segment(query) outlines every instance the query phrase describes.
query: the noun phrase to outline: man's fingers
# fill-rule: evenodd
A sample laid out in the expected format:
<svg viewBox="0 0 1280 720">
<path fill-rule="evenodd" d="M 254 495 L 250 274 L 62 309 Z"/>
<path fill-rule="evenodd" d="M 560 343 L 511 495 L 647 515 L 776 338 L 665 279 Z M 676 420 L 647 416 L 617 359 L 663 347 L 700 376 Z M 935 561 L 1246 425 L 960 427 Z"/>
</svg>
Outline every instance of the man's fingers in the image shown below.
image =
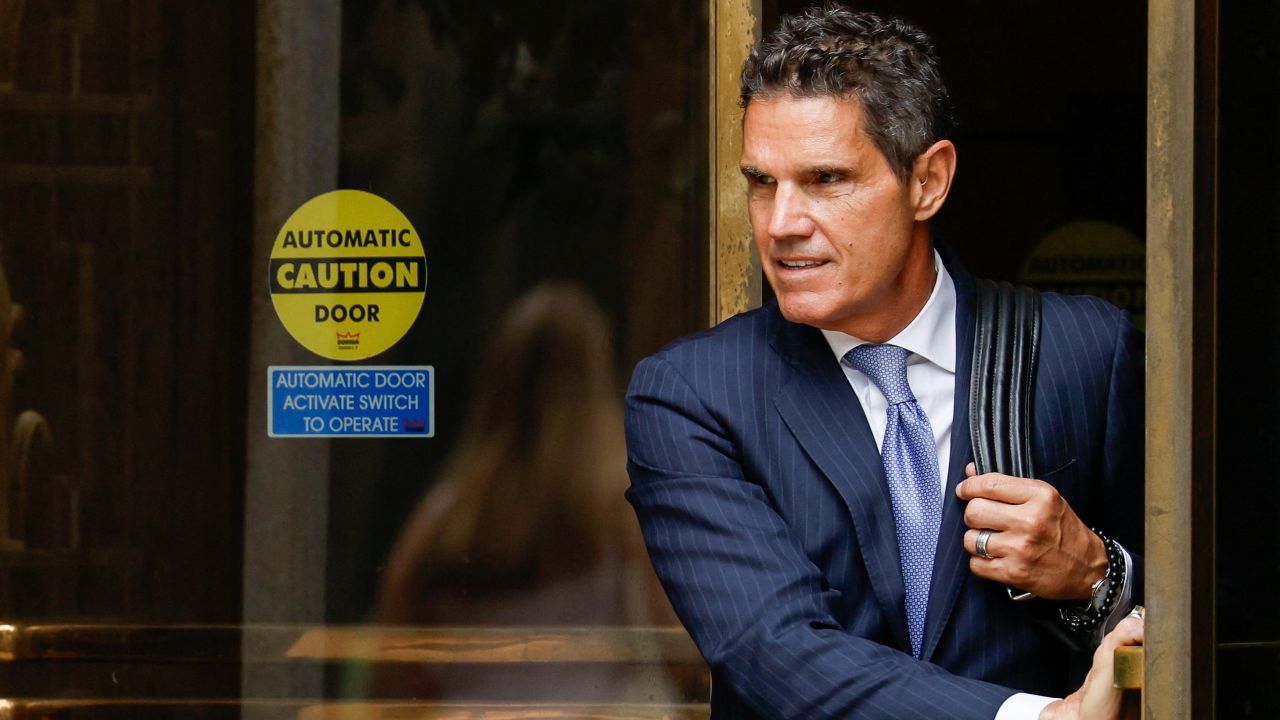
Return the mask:
<svg viewBox="0 0 1280 720">
<path fill-rule="evenodd" d="M 1134 617 L 1123 620 L 1102 642 L 1094 653 L 1092 666 L 1080 690 L 1067 698 L 1066 705 L 1076 702 L 1078 709 L 1073 715 L 1080 718 L 1118 718 L 1122 708 L 1122 692 L 1114 686 L 1114 657 L 1116 648 L 1141 642 L 1143 635 L 1142 619 Z"/>
<path fill-rule="evenodd" d="M 997 531 L 1002 531 L 1019 528 L 1023 515 L 1016 506 L 985 499 L 979 498 L 970 501 L 964 511 L 964 520 L 967 527 L 977 529 L 991 529 Z"/>
<path fill-rule="evenodd" d="M 998 560 L 987 560 L 977 556 L 971 556 L 969 560 L 970 570 L 978 577 L 989 580 L 997 580 L 993 565 Z"/>
<path fill-rule="evenodd" d="M 965 478 L 969 478 L 974 476 L 977 474 L 976 465 L 974 462 L 970 462 L 965 466 L 964 471 Z"/>
<path fill-rule="evenodd" d="M 997 557 L 986 559 L 975 555 L 970 557 L 970 569 L 973 574 L 984 579 L 1006 584 L 1019 588 L 1026 579 L 1026 574 L 1017 570 L 1022 565 L 1015 563 L 1011 563 L 1007 558 Z"/>
<path fill-rule="evenodd" d="M 977 498 L 985 498 L 1011 504 L 1022 504 L 1042 493 L 1050 486 L 1038 480 L 1012 477 L 995 473 L 990 473 L 983 475 L 976 475 L 968 478 L 957 485 L 956 494 L 961 500 L 971 500 Z"/>
<path fill-rule="evenodd" d="M 1126 617 L 1109 633 L 1105 637 L 1095 652 L 1095 668 L 1100 661 L 1108 663 L 1118 647 L 1143 644 L 1144 636 L 1144 623 L 1141 618 L 1133 617 Z"/>
<path fill-rule="evenodd" d="M 1026 564 L 1013 557 L 994 557 L 988 560 L 977 556 L 970 556 L 969 566 L 972 573 L 978 577 L 1007 585 L 1026 591 L 1035 592 L 1033 585 L 1034 573 Z"/>
<path fill-rule="evenodd" d="M 1104 644 L 1110 644 L 1112 651 L 1119 647 L 1143 644 L 1144 638 L 1144 622 L 1141 618 L 1129 616 L 1122 620 L 1104 639 Z"/>
</svg>

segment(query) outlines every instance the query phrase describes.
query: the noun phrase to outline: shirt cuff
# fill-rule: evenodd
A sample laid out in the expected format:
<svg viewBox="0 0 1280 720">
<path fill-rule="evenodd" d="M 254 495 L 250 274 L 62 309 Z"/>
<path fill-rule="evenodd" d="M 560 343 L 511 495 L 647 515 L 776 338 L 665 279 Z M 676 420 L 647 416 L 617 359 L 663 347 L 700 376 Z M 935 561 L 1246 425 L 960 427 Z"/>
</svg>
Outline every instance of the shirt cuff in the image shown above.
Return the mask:
<svg viewBox="0 0 1280 720">
<path fill-rule="evenodd" d="M 1018 693 L 1009 697 L 1000 707 L 994 720 L 1038 720 L 1041 710 L 1058 699 L 1025 693 Z"/>
<path fill-rule="evenodd" d="M 1093 640 L 1095 644 L 1100 644 L 1105 635 L 1115 628 L 1118 623 L 1126 617 L 1133 607 L 1133 563 L 1131 555 L 1123 546 L 1119 546 L 1124 558 L 1125 568 L 1124 582 L 1111 612 L 1104 622 L 1100 623 L 1095 631 Z"/>
</svg>

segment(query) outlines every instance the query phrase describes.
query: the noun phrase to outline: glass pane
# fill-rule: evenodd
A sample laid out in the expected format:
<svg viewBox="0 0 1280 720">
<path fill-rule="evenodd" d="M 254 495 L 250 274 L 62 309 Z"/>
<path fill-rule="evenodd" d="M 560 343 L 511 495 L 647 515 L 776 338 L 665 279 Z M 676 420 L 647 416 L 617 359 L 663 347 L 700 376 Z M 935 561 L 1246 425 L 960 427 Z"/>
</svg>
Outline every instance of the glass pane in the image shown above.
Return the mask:
<svg viewBox="0 0 1280 720">
<path fill-rule="evenodd" d="M 637 704 L 639 717 L 705 715 L 706 673 L 655 581 L 622 493 L 626 485 L 620 402 L 630 366 L 669 340 L 702 327 L 707 316 L 706 3 L 471 3 L 428 0 L 172 3 L 155 0 L 0 0 L 0 527 L 0 699 L 61 698 L 51 709 L 88 717 L 291 715 L 325 699 L 484 704 L 511 702 Z M 426 287 L 421 312 L 391 349 L 357 362 L 332 361 L 297 342 L 273 309 L 271 252 L 288 217 L 310 198 L 340 188 L 374 193 L 403 212 L 426 253 Z M 267 383 L 269 368 L 431 368 L 429 433 L 411 437 L 269 437 L 268 405 L 282 396 Z"/>
</svg>

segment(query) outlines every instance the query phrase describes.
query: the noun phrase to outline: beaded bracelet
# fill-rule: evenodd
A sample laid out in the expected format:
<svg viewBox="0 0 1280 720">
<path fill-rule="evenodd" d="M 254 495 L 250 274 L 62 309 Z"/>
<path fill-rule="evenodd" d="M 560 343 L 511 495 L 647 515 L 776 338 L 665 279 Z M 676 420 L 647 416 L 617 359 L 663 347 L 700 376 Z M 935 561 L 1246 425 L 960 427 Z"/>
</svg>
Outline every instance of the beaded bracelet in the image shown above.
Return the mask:
<svg viewBox="0 0 1280 720">
<path fill-rule="evenodd" d="M 1125 578 L 1125 564 L 1123 552 L 1120 545 L 1106 536 L 1096 528 L 1090 528 L 1103 542 L 1107 553 L 1108 565 L 1107 573 L 1108 589 L 1100 608 L 1095 610 L 1092 606 L 1092 601 L 1084 608 L 1073 608 L 1063 607 L 1059 608 L 1059 618 L 1069 631 L 1080 633 L 1088 633 L 1093 631 L 1109 617 L 1123 587 Z"/>
</svg>

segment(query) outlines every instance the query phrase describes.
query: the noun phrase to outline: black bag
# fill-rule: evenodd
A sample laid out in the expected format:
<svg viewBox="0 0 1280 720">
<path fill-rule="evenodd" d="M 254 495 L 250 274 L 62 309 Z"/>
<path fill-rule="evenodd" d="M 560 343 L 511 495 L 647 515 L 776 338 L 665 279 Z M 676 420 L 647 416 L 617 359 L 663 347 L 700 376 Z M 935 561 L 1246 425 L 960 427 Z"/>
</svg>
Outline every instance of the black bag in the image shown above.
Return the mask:
<svg viewBox="0 0 1280 720">
<path fill-rule="evenodd" d="M 969 408 L 971 442 L 978 474 L 993 472 L 1024 478 L 1034 477 L 1031 448 L 1031 416 L 1040 340 L 1041 304 L 1039 292 L 1031 288 L 975 278 L 976 294 L 975 332 Z M 1009 597 L 1018 601 L 1033 599 L 1034 595 L 1005 586 Z"/>
</svg>

